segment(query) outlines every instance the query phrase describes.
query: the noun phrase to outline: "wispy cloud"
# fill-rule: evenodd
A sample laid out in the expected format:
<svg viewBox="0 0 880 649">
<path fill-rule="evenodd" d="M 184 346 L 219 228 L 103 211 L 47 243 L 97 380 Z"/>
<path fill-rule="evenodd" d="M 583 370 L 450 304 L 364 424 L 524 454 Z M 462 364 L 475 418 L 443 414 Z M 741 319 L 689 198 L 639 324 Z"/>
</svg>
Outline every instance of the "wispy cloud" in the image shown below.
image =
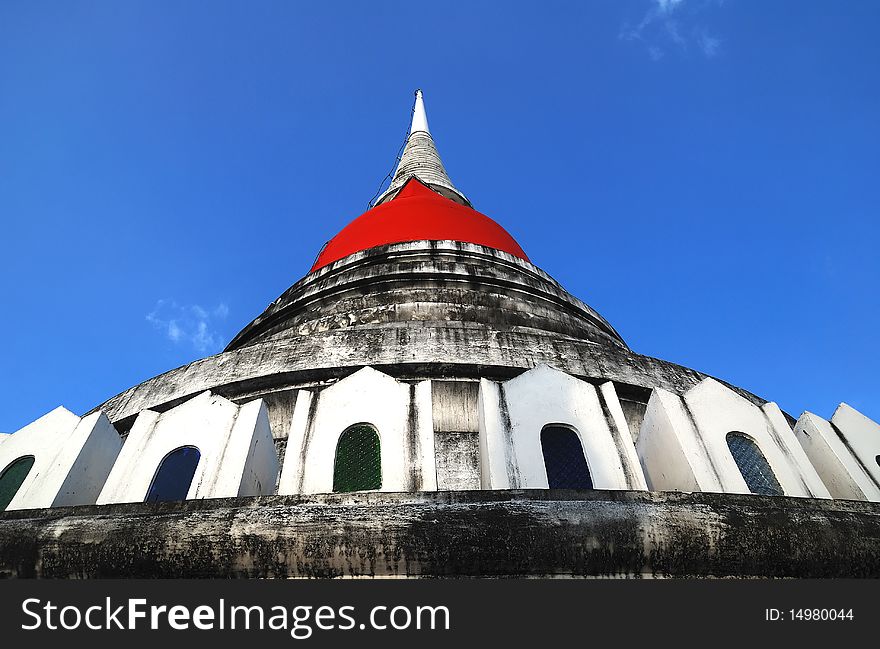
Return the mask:
<svg viewBox="0 0 880 649">
<path fill-rule="evenodd" d="M 644 46 L 650 58 L 655 61 L 662 59 L 669 50 L 683 52 L 695 49 L 707 58 L 713 58 L 720 53 L 723 43 L 722 39 L 709 31 L 704 22 L 705 10 L 723 5 L 724 0 L 649 0 L 648 6 L 641 20 L 634 24 L 624 24 L 619 35 L 620 40 L 636 42 Z"/>
<path fill-rule="evenodd" d="M 663 12 L 670 12 L 677 6 L 683 3 L 684 0 L 654 0 L 659 10 Z"/>
<path fill-rule="evenodd" d="M 721 40 L 717 37 L 712 36 L 705 32 L 699 34 L 697 42 L 703 53 L 709 58 L 714 57 L 718 52 L 721 45 Z"/>
<path fill-rule="evenodd" d="M 160 299 L 153 310 L 146 315 L 146 320 L 165 335 L 171 342 L 190 346 L 199 352 L 219 352 L 223 346 L 223 339 L 215 327 L 215 322 L 225 320 L 230 310 L 224 302 L 210 309 L 197 305 L 180 305 L 174 300 Z"/>
</svg>

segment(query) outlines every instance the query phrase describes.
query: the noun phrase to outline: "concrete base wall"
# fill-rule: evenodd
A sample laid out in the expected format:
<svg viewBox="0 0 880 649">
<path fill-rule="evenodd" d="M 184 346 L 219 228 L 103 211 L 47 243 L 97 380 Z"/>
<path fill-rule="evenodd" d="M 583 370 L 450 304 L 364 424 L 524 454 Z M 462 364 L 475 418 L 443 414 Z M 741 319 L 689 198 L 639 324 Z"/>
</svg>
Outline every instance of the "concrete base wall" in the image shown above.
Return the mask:
<svg viewBox="0 0 880 649">
<path fill-rule="evenodd" d="M 875 503 L 731 494 L 684 494 L 649 492 L 536 490 L 489 492 L 464 491 L 405 494 L 369 493 L 310 496 L 273 496 L 151 504 L 139 503 L 16 511 L 0 513 L 0 577 L 94 578 L 123 577 L 324 577 L 549 576 L 586 577 L 880 577 L 880 505 Z"/>
</svg>

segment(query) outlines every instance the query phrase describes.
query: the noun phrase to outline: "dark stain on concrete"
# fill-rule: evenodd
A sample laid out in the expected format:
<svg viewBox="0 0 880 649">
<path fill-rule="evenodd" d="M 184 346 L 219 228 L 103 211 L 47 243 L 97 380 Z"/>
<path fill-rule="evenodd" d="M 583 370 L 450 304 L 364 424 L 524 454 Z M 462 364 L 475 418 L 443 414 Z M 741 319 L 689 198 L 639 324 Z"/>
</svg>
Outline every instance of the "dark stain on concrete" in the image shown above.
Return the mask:
<svg viewBox="0 0 880 649">
<path fill-rule="evenodd" d="M 607 402 L 605 393 L 600 389 L 596 389 L 596 393 L 602 410 L 603 416 L 613 439 L 619 460 L 626 479 L 626 484 L 629 488 L 640 486 L 636 484 L 633 469 L 626 460 L 627 456 L 624 446 L 624 442 L 623 438 L 624 432 L 619 429 L 614 419 Z M 627 443 L 632 443 L 632 437 L 628 430 L 626 431 Z"/>
<path fill-rule="evenodd" d="M 416 385 L 410 383 L 408 393 L 409 399 L 407 421 L 407 453 L 406 464 L 409 468 L 408 491 L 421 491 L 423 482 L 422 471 L 422 462 L 418 426 L 419 414 L 416 396 Z"/>
<path fill-rule="evenodd" d="M 314 433 L 315 417 L 320 397 L 320 392 L 312 393 L 307 414 L 306 431 L 303 437 L 301 448 L 299 450 L 299 473 L 297 477 L 297 492 L 301 492 L 303 485 L 309 444 Z"/>
<path fill-rule="evenodd" d="M 514 448 L 512 432 L 512 425 L 509 412 L 509 407 L 506 394 L 505 386 L 503 383 L 498 385 L 498 392 L 499 422 L 501 429 L 501 435 L 504 442 L 505 463 L 505 467 L 508 480 L 508 484 L 511 489 L 517 489 L 520 485 L 520 476 L 517 462 L 514 456 Z"/>
</svg>

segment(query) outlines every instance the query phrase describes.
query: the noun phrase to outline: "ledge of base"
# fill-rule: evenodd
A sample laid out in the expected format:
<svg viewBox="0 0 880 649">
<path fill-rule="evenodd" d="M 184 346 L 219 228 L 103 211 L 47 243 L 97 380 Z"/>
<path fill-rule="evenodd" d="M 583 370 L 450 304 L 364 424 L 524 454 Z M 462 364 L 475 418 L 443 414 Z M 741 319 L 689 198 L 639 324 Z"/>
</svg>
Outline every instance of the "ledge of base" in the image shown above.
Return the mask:
<svg viewBox="0 0 880 649">
<path fill-rule="evenodd" d="M 370 493 L 218 499 L 156 504 L 137 503 L 14 511 L 0 513 L 0 576 L 66 578 L 405 577 L 880 577 L 880 503 L 727 494 L 615 491 L 520 490 L 399 493 Z"/>
</svg>

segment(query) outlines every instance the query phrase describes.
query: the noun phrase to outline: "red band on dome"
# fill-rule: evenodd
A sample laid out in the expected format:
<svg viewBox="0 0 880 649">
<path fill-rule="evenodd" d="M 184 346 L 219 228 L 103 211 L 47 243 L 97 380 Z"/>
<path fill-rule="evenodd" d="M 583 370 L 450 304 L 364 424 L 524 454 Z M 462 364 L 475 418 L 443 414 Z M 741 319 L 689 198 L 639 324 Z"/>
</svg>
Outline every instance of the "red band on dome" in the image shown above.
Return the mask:
<svg viewBox="0 0 880 649">
<path fill-rule="evenodd" d="M 528 257 L 511 235 L 489 217 L 440 195 L 413 177 L 401 190 L 394 199 L 373 208 L 358 217 L 338 233 L 322 250 L 310 272 L 356 252 L 387 244 L 423 240 L 451 240 L 481 245 L 503 251 L 527 261 Z"/>
</svg>

